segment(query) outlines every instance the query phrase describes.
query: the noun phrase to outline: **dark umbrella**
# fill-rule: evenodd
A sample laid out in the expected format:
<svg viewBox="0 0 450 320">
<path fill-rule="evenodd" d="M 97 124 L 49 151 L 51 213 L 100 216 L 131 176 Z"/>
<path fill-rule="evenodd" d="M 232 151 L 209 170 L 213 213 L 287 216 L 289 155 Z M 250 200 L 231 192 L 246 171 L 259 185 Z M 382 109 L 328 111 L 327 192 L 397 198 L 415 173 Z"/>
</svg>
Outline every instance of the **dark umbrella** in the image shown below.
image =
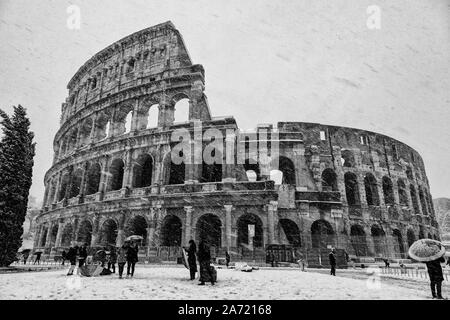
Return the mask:
<svg viewBox="0 0 450 320">
<path fill-rule="evenodd" d="M 20 252 L 23 253 L 21 254 L 28 253 L 32 250 L 30 249 L 24 249 Z"/>
<path fill-rule="evenodd" d="M 44 252 L 40 251 L 36 251 L 35 253 L 34 251 L 34 255 L 38 254 L 42 254 Z"/>
</svg>

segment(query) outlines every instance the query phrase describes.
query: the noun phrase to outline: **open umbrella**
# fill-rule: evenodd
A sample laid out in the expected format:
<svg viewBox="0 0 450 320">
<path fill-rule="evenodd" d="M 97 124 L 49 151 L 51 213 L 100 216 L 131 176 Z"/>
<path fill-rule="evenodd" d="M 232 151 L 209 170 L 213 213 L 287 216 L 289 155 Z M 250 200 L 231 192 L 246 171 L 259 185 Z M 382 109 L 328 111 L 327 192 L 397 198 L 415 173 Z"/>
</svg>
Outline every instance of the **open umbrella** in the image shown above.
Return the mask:
<svg viewBox="0 0 450 320">
<path fill-rule="evenodd" d="M 413 243 L 410 247 L 408 252 L 410 257 L 417 261 L 424 262 L 432 261 L 437 259 L 445 255 L 446 250 L 442 243 L 436 240 L 430 239 L 419 239 Z"/>
<path fill-rule="evenodd" d="M 42 254 L 44 252 L 40 251 L 36 251 L 35 253 L 34 251 L 34 255 L 38 254 Z"/>
<path fill-rule="evenodd" d="M 132 235 L 128 237 L 124 240 L 130 241 L 139 240 L 143 240 L 143 237 L 138 235 Z"/>
<path fill-rule="evenodd" d="M 24 249 L 20 252 L 23 253 L 21 254 L 28 253 L 32 250 L 30 249 Z"/>
</svg>

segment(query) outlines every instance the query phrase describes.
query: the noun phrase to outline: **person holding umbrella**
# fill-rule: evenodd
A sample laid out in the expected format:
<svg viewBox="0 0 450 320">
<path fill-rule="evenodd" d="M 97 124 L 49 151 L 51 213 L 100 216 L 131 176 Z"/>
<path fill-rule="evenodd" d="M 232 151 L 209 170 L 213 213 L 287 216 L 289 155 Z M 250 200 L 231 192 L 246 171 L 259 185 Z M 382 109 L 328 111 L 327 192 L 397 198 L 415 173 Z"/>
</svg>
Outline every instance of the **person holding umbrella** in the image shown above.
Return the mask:
<svg viewBox="0 0 450 320">
<path fill-rule="evenodd" d="M 72 245 L 69 249 L 69 250 L 66 257 L 70 262 L 71 265 L 67 274 L 67 276 L 69 276 L 73 275 L 73 272 L 76 266 L 76 263 L 78 251 L 78 246 L 73 247 Z"/>
<path fill-rule="evenodd" d="M 127 277 L 131 276 L 132 277 L 134 276 L 135 266 L 135 265 L 138 261 L 138 246 L 136 243 L 132 242 L 128 248 L 127 253 Z"/>
<path fill-rule="evenodd" d="M 35 260 L 33 264 L 33 265 L 37 263 L 39 266 L 40 262 L 40 261 L 42 253 L 41 251 L 38 251 L 34 253 L 36 256 Z"/>
<path fill-rule="evenodd" d="M 125 264 L 127 261 L 127 253 L 129 246 L 129 245 L 128 241 L 125 241 L 125 242 L 119 250 L 118 252 L 117 259 L 118 266 L 119 272 L 119 279 L 122 279 L 122 276 Z"/>
<path fill-rule="evenodd" d="M 408 252 L 410 257 L 418 261 L 423 262 L 426 264 L 429 277 L 430 281 L 430 287 L 433 299 L 446 299 L 442 297 L 442 281 L 444 281 L 442 268 L 440 263 L 445 263 L 444 257 L 446 250 L 444 246 L 438 241 L 431 239 L 419 239 L 411 245 Z"/>
<path fill-rule="evenodd" d="M 111 246 L 110 251 L 109 257 L 108 260 L 108 269 L 109 271 L 112 267 L 112 273 L 115 273 L 115 265 L 117 261 L 117 255 L 115 246 Z"/>
<path fill-rule="evenodd" d="M 334 248 L 332 248 L 330 253 L 329 254 L 329 263 L 331 267 L 330 274 L 331 275 L 336 276 L 336 259 L 335 252 Z"/>
<path fill-rule="evenodd" d="M 23 259 L 24 265 L 25 265 L 28 258 L 29 257 L 30 249 L 24 249 L 23 251 L 22 249 Z"/>
<path fill-rule="evenodd" d="M 194 280 L 195 279 L 195 275 L 197 271 L 196 255 L 197 251 L 196 245 L 194 241 L 194 240 L 191 239 L 189 242 L 188 255 L 188 263 L 190 274 L 190 280 Z"/>
</svg>

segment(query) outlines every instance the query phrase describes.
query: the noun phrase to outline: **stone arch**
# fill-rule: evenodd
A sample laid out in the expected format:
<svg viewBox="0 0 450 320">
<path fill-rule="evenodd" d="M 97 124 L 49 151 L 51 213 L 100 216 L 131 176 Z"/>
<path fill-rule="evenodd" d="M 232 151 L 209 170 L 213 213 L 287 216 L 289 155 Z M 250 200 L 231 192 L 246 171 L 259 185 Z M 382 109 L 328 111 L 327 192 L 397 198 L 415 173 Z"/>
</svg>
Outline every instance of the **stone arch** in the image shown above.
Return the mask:
<svg viewBox="0 0 450 320">
<path fill-rule="evenodd" d="M 277 162 L 273 161 L 272 163 L 272 167 L 274 170 L 278 170 L 282 172 L 282 184 L 296 185 L 296 173 L 295 166 L 293 162 L 290 158 L 284 156 L 280 156 L 277 160 L 279 160 Z M 275 163 L 278 163 L 278 167 L 277 169 Z"/>
<path fill-rule="evenodd" d="M 76 127 L 69 131 L 68 140 L 67 151 L 69 152 L 75 149 L 77 145 L 78 131 L 78 127 L 77 129 Z"/>
<path fill-rule="evenodd" d="M 82 245 L 86 243 L 89 247 L 90 246 L 92 237 L 93 227 L 92 223 L 89 220 L 85 219 L 80 224 L 78 230 L 77 238 L 77 242 Z"/>
<path fill-rule="evenodd" d="M 408 179 L 409 180 L 412 182 L 414 179 L 411 167 L 409 165 L 408 167 L 407 165 L 406 170 L 405 172 Z"/>
<path fill-rule="evenodd" d="M 329 222 L 323 219 L 320 219 L 313 222 L 311 226 L 311 232 L 312 248 L 327 248 L 327 244 L 333 244 L 334 240 L 334 232 L 333 228 Z"/>
<path fill-rule="evenodd" d="M 73 231 L 74 233 L 73 227 L 71 223 L 64 225 L 62 236 L 61 239 L 61 246 L 64 247 L 69 247 L 72 245 L 73 235 Z"/>
<path fill-rule="evenodd" d="M 280 231 L 284 232 L 284 234 L 290 245 L 294 246 L 295 247 L 301 247 L 301 236 L 299 228 L 297 224 L 293 221 L 289 219 L 279 219 L 279 223 Z"/>
<path fill-rule="evenodd" d="M 137 116 L 138 116 L 137 125 L 138 130 L 143 130 L 158 127 L 159 113 L 159 103 L 156 98 L 150 97 L 146 97 L 143 101 L 138 111 Z"/>
<path fill-rule="evenodd" d="M 249 236 L 248 225 L 255 225 L 255 235 L 253 238 L 253 247 L 263 247 L 264 242 L 263 239 L 263 224 L 260 218 L 256 215 L 252 213 L 245 213 L 238 218 L 237 223 L 238 230 L 237 245 L 241 247 L 248 247 L 249 243 Z"/>
<path fill-rule="evenodd" d="M 203 159 L 202 166 L 202 173 L 200 178 L 200 182 L 221 182 L 222 180 L 222 165 L 223 161 L 222 155 L 219 151 L 220 155 L 219 156 L 222 160 L 220 164 L 215 162 L 211 164 L 207 164 Z M 215 152 L 219 152 L 217 150 L 213 150 L 211 155 L 215 157 Z"/>
<path fill-rule="evenodd" d="M 244 164 L 243 165 L 246 172 L 247 177 L 249 181 L 260 181 L 261 179 L 261 173 L 259 164 L 256 160 L 252 160 L 250 164 L 250 159 L 246 159 Z M 250 173 L 250 177 L 248 172 L 252 172 L 254 173 Z M 250 178 L 251 176 L 252 180 Z"/>
<path fill-rule="evenodd" d="M 99 190 L 101 175 L 101 171 L 102 173 L 101 167 L 99 163 L 94 163 L 88 167 L 87 176 L 86 175 L 87 180 L 86 185 L 86 195 L 97 193 Z"/>
<path fill-rule="evenodd" d="M 270 180 L 274 181 L 275 185 L 281 185 L 282 183 L 283 173 L 279 170 L 271 170 L 270 173 Z"/>
<path fill-rule="evenodd" d="M 133 182 L 132 184 L 134 188 L 138 188 L 147 187 L 152 184 L 152 180 L 154 163 L 153 158 L 150 154 L 145 153 L 140 155 L 137 160 L 133 166 Z"/>
<path fill-rule="evenodd" d="M 95 121 L 94 138 L 95 141 L 100 141 L 111 136 L 111 124 L 110 126 L 111 121 L 111 117 L 109 113 L 103 112 L 99 112 Z"/>
<path fill-rule="evenodd" d="M 389 205 L 393 205 L 395 201 L 394 198 L 394 193 L 392 181 L 389 177 L 385 176 L 383 176 L 382 181 L 382 187 L 385 204 Z"/>
<path fill-rule="evenodd" d="M 338 191 L 337 182 L 337 176 L 333 169 L 329 168 L 328 168 L 323 171 L 321 176 L 322 186 L 322 191 Z"/>
<path fill-rule="evenodd" d="M 407 240 L 409 248 L 415 241 L 416 241 L 414 231 L 412 229 L 408 229 L 407 232 Z"/>
<path fill-rule="evenodd" d="M 406 206 L 408 205 L 408 197 L 405 183 L 403 179 L 399 178 L 397 182 L 399 197 L 399 201 L 401 205 Z"/>
<path fill-rule="evenodd" d="M 138 235 L 143 237 L 143 239 L 141 243 L 144 247 L 145 246 L 147 245 L 147 231 L 148 225 L 147 221 L 145 217 L 141 215 L 136 215 L 127 221 L 125 228 L 125 236 L 127 237 L 133 235 Z"/>
<path fill-rule="evenodd" d="M 341 162 L 343 167 L 355 167 L 355 160 L 353 152 L 350 150 L 343 149 L 342 151 L 341 149 Z"/>
<path fill-rule="evenodd" d="M 419 214 L 420 212 L 419 205 L 415 188 L 413 184 L 410 184 L 410 194 L 413 207 L 413 209 L 415 214 Z"/>
<path fill-rule="evenodd" d="M 168 185 L 177 184 L 184 184 L 185 180 L 185 174 L 186 170 L 185 163 L 183 162 L 179 164 L 176 164 L 172 162 L 171 157 L 171 152 L 169 151 L 164 157 L 163 165 L 164 167 L 164 179 L 165 184 L 170 184 Z M 181 152 L 180 155 L 181 157 Z"/>
<path fill-rule="evenodd" d="M 102 223 L 99 234 L 99 244 L 104 247 L 111 246 L 109 245 L 115 246 L 118 232 L 118 226 L 117 222 L 113 219 L 112 218 L 108 218 Z"/>
<path fill-rule="evenodd" d="M 380 203 L 376 178 L 370 173 L 366 173 L 364 180 L 364 182 L 366 197 L 367 205 L 372 206 L 379 206 Z"/>
<path fill-rule="evenodd" d="M 366 238 L 366 235 L 364 231 L 363 227 L 357 224 L 352 224 L 350 230 L 350 237 L 351 243 L 355 253 L 355 255 L 360 256 L 368 256 L 368 250 Z"/>
<path fill-rule="evenodd" d="M 110 181 L 108 190 L 110 191 L 114 190 L 118 190 L 122 188 L 123 183 L 124 169 L 124 163 L 122 159 L 121 158 L 117 158 L 112 161 L 109 172 L 110 174 Z"/>
<path fill-rule="evenodd" d="M 175 215 L 166 215 L 162 221 L 161 230 L 161 246 L 180 246 L 182 242 L 182 223 L 180 218 Z"/>
<path fill-rule="evenodd" d="M 351 172 L 346 172 L 344 176 L 346 195 L 347 202 L 349 206 L 359 205 L 360 203 L 359 187 L 358 185 L 357 178 L 355 174 Z"/>
<path fill-rule="evenodd" d="M 133 105 L 130 103 L 125 103 L 118 106 L 114 115 L 113 124 L 113 135 L 118 136 L 127 133 L 127 129 L 131 130 L 131 123 L 133 115 Z M 128 119 L 128 124 L 127 122 Z"/>
<path fill-rule="evenodd" d="M 66 173 L 62 175 L 59 192 L 58 197 L 58 201 L 59 201 L 63 200 L 66 196 L 67 188 L 69 187 L 70 177 L 69 173 Z"/>
<path fill-rule="evenodd" d="M 93 122 L 91 117 L 87 117 L 89 118 L 84 119 L 80 128 L 79 139 L 79 144 L 80 146 L 84 146 L 88 144 L 90 141 L 91 134 L 93 125 Z"/>
<path fill-rule="evenodd" d="M 81 183 L 83 174 L 83 170 L 80 168 L 79 168 L 72 173 L 71 186 L 70 191 L 69 198 L 71 198 L 75 197 L 79 195 L 81 190 Z"/>
<path fill-rule="evenodd" d="M 418 186 L 419 193 L 419 197 L 422 209 L 422 213 L 425 215 L 428 215 L 428 210 L 426 201 L 423 190 L 421 186 Z"/>
<path fill-rule="evenodd" d="M 49 231 L 48 230 L 48 226 L 44 225 L 45 226 L 42 226 L 40 234 L 39 246 L 41 247 L 45 247 L 46 243 L 47 235 Z"/>
<path fill-rule="evenodd" d="M 403 242 L 403 238 L 401 233 L 400 230 L 396 229 L 393 229 L 394 250 L 401 258 L 405 254 L 405 250 Z"/>
<path fill-rule="evenodd" d="M 57 225 L 59 224 L 54 224 L 51 229 L 50 232 L 50 246 L 53 247 L 55 246 L 56 242 L 57 235 L 59 226 Z"/>
<path fill-rule="evenodd" d="M 388 252 L 386 246 L 387 245 L 386 240 L 386 236 L 384 231 L 381 226 L 374 224 L 376 225 L 372 225 L 371 230 L 371 234 L 374 245 L 374 247 L 375 255 L 380 256 L 386 256 Z"/>
<path fill-rule="evenodd" d="M 185 93 L 176 93 L 171 99 L 171 103 L 174 107 L 174 122 L 185 122 L 190 120 L 189 109 L 189 103 L 190 99 L 188 95 Z"/>
<path fill-rule="evenodd" d="M 222 229 L 222 223 L 220 219 L 217 215 L 207 213 L 201 216 L 197 221 L 196 225 L 196 229 L 197 241 L 199 242 L 202 240 L 207 241 L 209 245 L 220 248 L 221 247 Z"/>
</svg>

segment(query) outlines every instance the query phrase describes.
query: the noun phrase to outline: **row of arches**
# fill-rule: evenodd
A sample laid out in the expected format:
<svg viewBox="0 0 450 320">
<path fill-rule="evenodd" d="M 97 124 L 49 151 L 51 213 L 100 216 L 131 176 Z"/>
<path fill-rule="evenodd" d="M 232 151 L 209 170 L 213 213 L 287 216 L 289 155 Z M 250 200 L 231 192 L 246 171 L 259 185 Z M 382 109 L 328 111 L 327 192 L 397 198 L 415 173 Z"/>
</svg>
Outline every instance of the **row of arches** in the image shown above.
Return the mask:
<svg viewBox="0 0 450 320">
<path fill-rule="evenodd" d="M 347 171 L 344 175 L 344 179 L 347 203 L 351 206 L 360 205 L 361 203 L 358 182 L 356 174 Z M 378 190 L 378 182 L 372 173 L 367 173 L 364 177 L 364 187 L 367 205 L 372 206 L 380 206 L 380 198 Z M 395 204 L 394 187 L 392 181 L 389 177 L 384 176 L 381 182 L 384 201 L 386 205 L 391 205 Z M 423 214 L 427 215 L 433 213 L 432 207 L 430 203 L 431 196 L 420 186 L 418 188 L 420 202 Z M 397 187 L 399 199 L 399 204 L 403 206 L 409 206 L 409 198 L 405 183 L 403 179 L 399 178 L 397 181 Z M 419 214 L 419 204 L 415 186 L 411 183 L 409 186 L 412 205 L 415 212 Z"/>
<path fill-rule="evenodd" d="M 95 115 L 84 119 L 79 125 L 67 131 L 66 135 L 62 138 L 57 151 L 57 157 L 61 157 L 80 147 L 84 147 L 90 143 L 104 140 L 110 137 L 128 134 L 132 129 L 141 130 L 157 128 L 162 120 L 168 118 L 160 114 L 165 110 L 161 110 L 160 105 L 155 102 L 149 102 L 140 107 L 136 113 L 133 104 L 125 104 L 119 107 L 114 110 L 102 111 Z M 179 95 L 179 100 L 174 100 L 174 109 L 171 122 L 189 121 L 189 100 L 187 95 Z"/>
</svg>

